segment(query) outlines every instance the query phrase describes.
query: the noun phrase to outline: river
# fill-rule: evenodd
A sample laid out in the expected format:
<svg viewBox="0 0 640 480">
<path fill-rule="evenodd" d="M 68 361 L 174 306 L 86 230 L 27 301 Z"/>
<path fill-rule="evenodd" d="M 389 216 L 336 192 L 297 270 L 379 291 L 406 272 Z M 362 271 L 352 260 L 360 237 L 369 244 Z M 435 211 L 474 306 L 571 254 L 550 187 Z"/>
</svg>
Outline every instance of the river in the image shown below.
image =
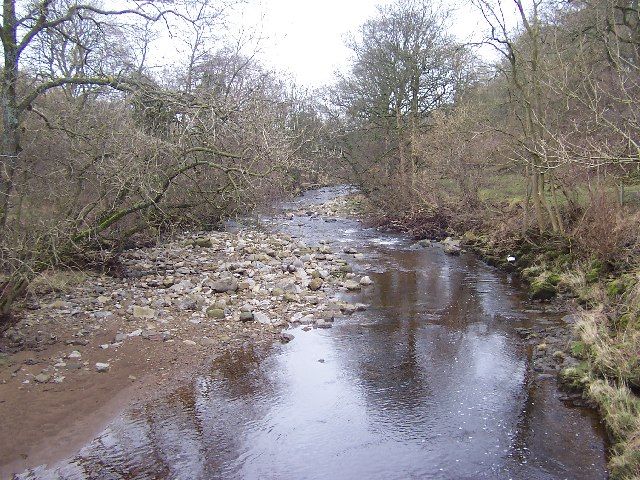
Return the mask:
<svg viewBox="0 0 640 480">
<path fill-rule="evenodd" d="M 369 304 L 368 310 L 336 320 L 333 329 L 291 330 L 296 339 L 265 354 L 246 348 L 214 361 L 209 375 L 202 375 L 168 395 L 124 412 L 75 456 L 52 466 L 33 469 L 17 478 L 194 479 L 606 479 L 606 439 L 599 421 L 592 412 L 563 404 L 554 378 L 533 375 L 530 352 L 514 330 L 541 322 L 560 322 L 560 315 L 533 308 L 514 278 L 483 263 L 475 255 L 448 256 L 438 246 L 416 249 L 409 238 L 366 228 L 353 218 L 330 221 L 319 216 L 298 215 L 264 218 L 264 222 L 312 244 L 328 238 L 337 252 L 349 246 L 364 254 L 354 265 L 355 272 L 365 272 L 375 281 L 374 286 L 355 294 L 343 294 L 349 301 Z M 293 211 L 334 197 L 345 190 L 333 187 L 309 192 L 284 208 Z"/>
</svg>

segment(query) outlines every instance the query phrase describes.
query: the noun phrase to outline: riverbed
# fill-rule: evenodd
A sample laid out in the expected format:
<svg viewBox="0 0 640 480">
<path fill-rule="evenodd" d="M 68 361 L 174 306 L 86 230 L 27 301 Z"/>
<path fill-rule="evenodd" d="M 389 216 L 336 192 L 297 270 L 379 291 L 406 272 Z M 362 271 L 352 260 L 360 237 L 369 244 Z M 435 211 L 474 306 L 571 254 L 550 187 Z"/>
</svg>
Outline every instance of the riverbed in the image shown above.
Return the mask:
<svg viewBox="0 0 640 480">
<path fill-rule="evenodd" d="M 437 245 L 420 248 L 410 238 L 369 228 L 354 218 L 332 218 L 304 211 L 347 192 L 343 186 L 312 191 L 284 206 L 283 213 L 259 219 L 262 227 L 283 231 L 311 245 L 326 242 L 349 261 L 357 275 L 369 275 L 374 284 L 356 292 L 341 292 L 342 300 L 368 305 L 367 309 L 335 320 L 330 330 L 300 325 L 288 331 L 296 338 L 265 353 L 248 347 L 230 352 L 214 362 L 209 372 L 159 398 L 127 409 L 74 456 L 51 465 L 36 467 L 16 477 L 21 479 L 44 478 L 156 479 L 160 478 L 247 479 L 594 479 L 606 478 L 606 440 L 600 421 L 592 411 L 564 404 L 553 375 L 538 375 L 532 368 L 531 350 L 516 330 L 563 321 L 561 313 L 530 302 L 515 278 L 483 263 L 472 254 L 448 255 Z"/>
</svg>

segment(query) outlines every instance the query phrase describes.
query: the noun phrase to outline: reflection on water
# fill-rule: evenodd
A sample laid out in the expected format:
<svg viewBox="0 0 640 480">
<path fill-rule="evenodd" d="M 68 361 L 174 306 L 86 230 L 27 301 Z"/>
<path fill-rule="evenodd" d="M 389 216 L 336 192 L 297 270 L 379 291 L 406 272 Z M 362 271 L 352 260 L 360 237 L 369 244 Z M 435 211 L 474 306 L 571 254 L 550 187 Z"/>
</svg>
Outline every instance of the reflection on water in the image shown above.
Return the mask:
<svg viewBox="0 0 640 480">
<path fill-rule="evenodd" d="M 534 325 L 541 317 L 524 313 L 526 307 L 510 279 L 469 256 L 447 257 L 438 248 L 411 249 L 405 239 L 363 228 L 354 221 L 329 222 L 304 216 L 296 217 L 281 227 L 311 243 L 327 237 L 335 242 L 346 239 L 366 255 L 358 267 L 370 271 L 376 285 L 350 299 L 372 304 L 369 310 L 338 321 L 332 330 L 295 331 L 296 339 L 264 357 L 250 350 L 238 351 L 216 361 L 209 374 L 161 399 L 122 415 L 75 457 L 48 469 L 42 466 L 18 478 L 100 478 L 113 479 L 146 478 L 349 479 L 353 478 L 390 479 L 423 478 L 446 479 L 606 479 L 603 435 L 596 419 L 586 410 L 567 408 L 558 400 L 554 382 L 531 378 L 528 354 L 513 331 L 517 327 Z M 306 195 L 318 203 L 334 193 L 329 189 Z"/>
</svg>

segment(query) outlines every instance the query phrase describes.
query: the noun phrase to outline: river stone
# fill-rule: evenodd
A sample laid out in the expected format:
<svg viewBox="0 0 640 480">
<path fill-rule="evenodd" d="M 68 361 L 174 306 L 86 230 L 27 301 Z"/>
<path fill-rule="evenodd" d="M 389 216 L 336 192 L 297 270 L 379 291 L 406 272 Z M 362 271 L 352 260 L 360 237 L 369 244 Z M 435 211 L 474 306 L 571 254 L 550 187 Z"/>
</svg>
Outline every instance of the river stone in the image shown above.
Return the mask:
<svg viewBox="0 0 640 480">
<path fill-rule="evenodd" d="M 244 311 L 240 313 L 240 321 L 243 322 L 249 322 L 254 320 L 254 315 L 252 312 L 248 311 Z"/>
<path fill-rule="evenodd" d="M 368 286 L 373 284 L 374 283 L 369 276 L 363 276 L 360 280 L 360 285 L 364 286 Z"/>
<path fill-rule="evenodd" d="M 198 238 L 193 241 L 193 245 L 198 247 L 205 248 L 211 248 L 212 246 L 212 240 L 209 238 Z"/>
<path fill-rule="evenodd" d="M 319 290 L 322 286 L 324 281 L 320 278 L 315 278 L 310 281 L 308 286 L 310 290 L 315 291 Z"/>
<path fill-rule="evenodd" d="M 339 268 L 339 271 L 342 273 L 351 273 L 352 271 L 353 270 L 351 265 L 347 264 L 341 264 Z"/>
<path fill-rule="evenodd" d="M 447 237 L 442 243 L 444 252 L 451 255 L 459 255 L 461 252 L 460 240 L 456 239 L 452 239 L 451 237 Z"/>
<path fill-rule="evenodd" d="M 358 310 L 357 306 L 352 304 L 345 304 L 340 307 L 341 312 L 345 314 L 350 315 L 354 313 Z"/>
<path fill-rule="evenodd" d="M 316 328 L 318 328 L 327 329 L 332 327 L 332 323 L 326 321 L 322 319 L 318 319 L 315 323 Z"/>
<path fill-rule="evenodd" d="M 288 343 L 294 339 L 295 338 L 293 334 L 286 332 L 282 332 L 280 335 L 280 339 L 282 343 Z"/>
<path fill-rule="evenodd" d="M 285 301 L 290 302 L 297 302 L 298 300 L 298 296 L 293 293 L 289 292 L 286 292 L 283 297 Z"/>
<path fill-rule="evenodd" d="M 235 279 L 227 278 L 228 279 L 223 279 L 216 281 L 211 284 L 211 288 L 217 293 L 234 292 L 238 290 L 238 283 Z"/>
<path fill-rule="evenodd" d="M 109 371 L 110 367 L 110 364 L 108 363 L 103 363 L 99 362 L 95 364 L 95 369 L 96 367 L 97 372 L 103 373 Z"/>
<path fill-rule="evenodd" d="M 253 315 L 253 319 L 258 322 L 262 324 L 271 324 L 271 319 L 265 314 L 261 312 L 255 312 Z"/>
<path fill-rule="evenodd" d="M 221 319 L 225 318 L 225 313 L 223 309 L 213 307 L 209 307 L 206 311 L 207 316 L 210 318 L 217 319 Z"/>
<path fill-rule="evenodd" d="M 358 283 L 354 281 L 349 280 L 349 281 L 344 282 L 344 287 L 348 290 L 352 291 L 356 291 L 361 289 L 361 285 Z"/>
<path fill-rule="evenodd" d="M 155 310 L 154 310 L 149 307 L 137 305 L 133 307 L 133 316 L 136 318 L 141 318 L 150 319 L 155 318 L 156 313 Z"/>
<path fill-rule="evenodd" d="M 34 380 L 38 383 L 46 383 L 50 381 L 51 377 L 51 375 L 46 373 L 40 373 L 34 377 Z"/>
</svg>

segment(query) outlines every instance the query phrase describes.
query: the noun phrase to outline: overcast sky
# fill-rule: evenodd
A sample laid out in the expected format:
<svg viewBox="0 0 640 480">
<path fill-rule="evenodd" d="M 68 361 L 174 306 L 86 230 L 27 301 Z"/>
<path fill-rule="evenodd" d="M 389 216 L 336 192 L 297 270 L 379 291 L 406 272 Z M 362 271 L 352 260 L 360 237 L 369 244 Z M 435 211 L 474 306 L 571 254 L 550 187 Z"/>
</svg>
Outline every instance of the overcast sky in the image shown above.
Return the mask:
<svg viewBox="0 0 640 480">
<path fill-rule="evenodd" d="M 268 65 L 290 72 L 298 83 L 310 87 L 317 87 L 331 82 L 334 70 L 345 67 L 350 52 L 344 45 L 345 35 L 356 30 L 362 23 L 376 14 L 376 5 L 390 3 L 390 0 L 250 0 L 250 4 L 237 9 L 235 21 L 246 26 L 259 25 L 264 38 L 260 43 L 259 57 Z M 477 38 L 481 34 L 482 18 L 465 2 L 458 1 L 459 8 L 455 10 L 452 33 L 463 40 L 473 37 Z M 455 0 L 442 0 L 451 7 L 455 7 Z"/>
</svg>

